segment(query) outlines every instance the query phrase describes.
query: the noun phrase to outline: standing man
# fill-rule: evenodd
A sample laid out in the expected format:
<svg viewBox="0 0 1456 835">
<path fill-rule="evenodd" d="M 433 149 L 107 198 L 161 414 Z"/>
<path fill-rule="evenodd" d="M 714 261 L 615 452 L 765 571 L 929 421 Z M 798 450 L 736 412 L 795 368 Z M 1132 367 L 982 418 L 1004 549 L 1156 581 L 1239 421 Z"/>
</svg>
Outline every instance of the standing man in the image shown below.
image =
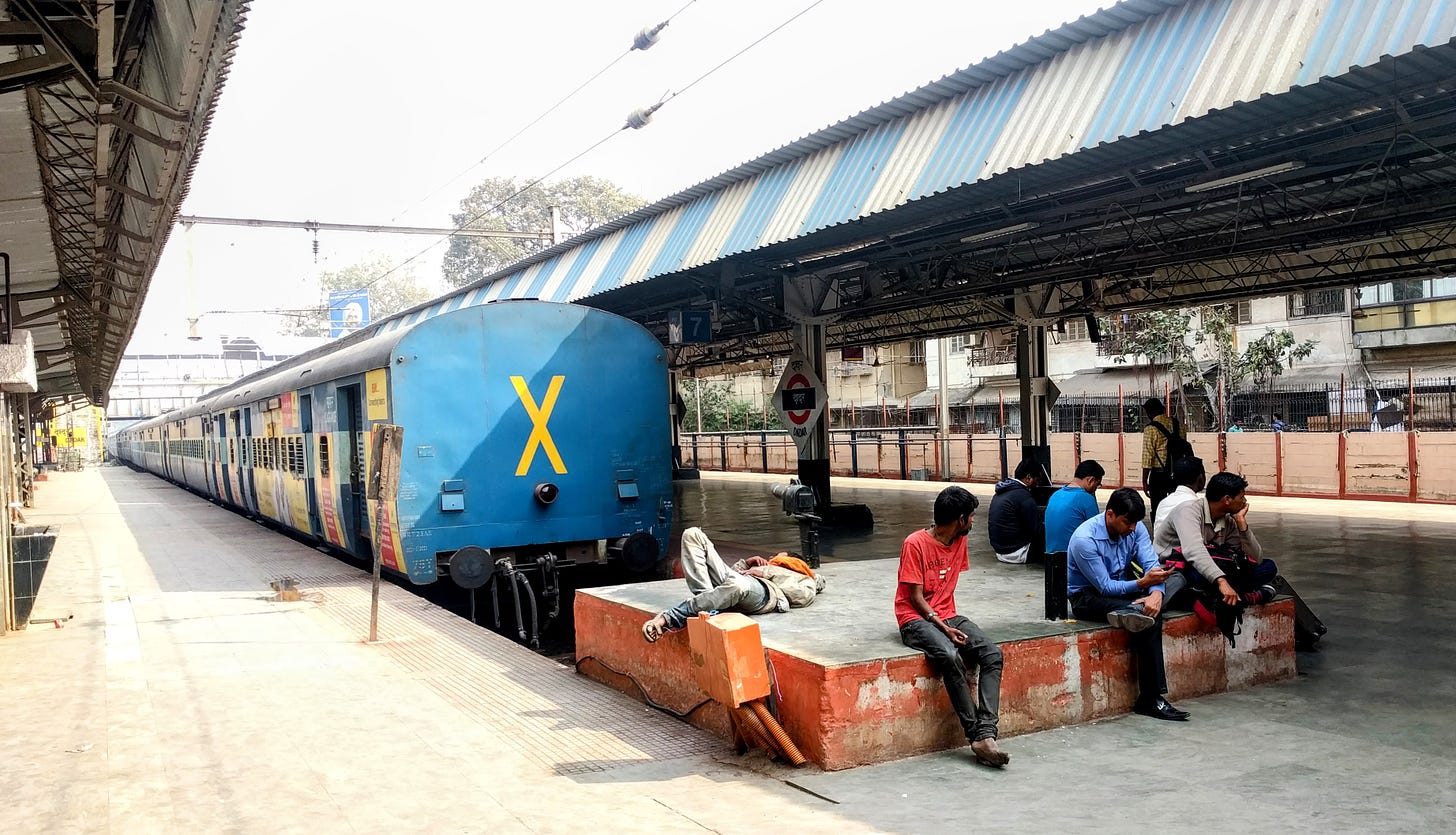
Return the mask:
<svg viewBox="0 0 1456 835">
<path fill-rule="evenodd" d="M 997 483 L 989 511 L 988 530 L 990 545 L 1000 563 L 1025 564 L 1033 553 L 1040 555 L 1044 550 L 1044 531 L 1041 510 L 1029 489 L 1041 483 L 1042 466 L 1034 460 L 1026 459 L 1019 463 L 1014 472 L 1014 477 Z"/>
<path fill-rule="evenodd" d="M 1282 432 L 1286 426 L 1281 413 L 1275 412 L 1273 415 L 1272 431 L 1277 432 Z"/>
<path fill-rule="evenodd" d="M 1068 594 L 1074 616 L 1080 620 L 1103 621 L 1132 633 L 1131 646 L 1137 658 L 1139 693 L 1133 707 L 1134 712 L 1163 720 L 1186 720 L 1190 714 L 1173 706 L 1165 697 L 1167 689 L 1162 642 L 1162 612 L 1164 600 L 1176 594 L 1184 586 L 1182 575 L 1159 566 L 1145 527 L 1139 524 L 1146 514 L 1142 498 L 1131 488 L 1118 488 L 1109 499 L 1105 514 L 1085 521 L 1072 536 L 1068 550 Z M 1135 561 L 1143 575 L 1135 579 L 1127 577 L 1129 564 Z"/>
<path fill-rule="evenodd" d="M 1167 414 L 1163 402 L 1157 398 L 1150 398 L 1145 401 L 1144 410 L 1148 420 L 1143 433 L 1143 485 L 1150 504 L 1149 517 L 1156 519 L 1157 509 L 1163 498 L 1173 491 L 1171 472 L 1173 461 L 1177 458 L 1192 454 L 1192 450 L 1186 439 L 1186 431 L 1176 419 Z"/>
<path fill-rule="evenodd" d="M 1089 459 L 1079 463 L 1075 470 L 1073 479 L 1049 499 L 1045 514 L 1046 548 L 1048 553 L 1065 552 L 1072 535 L 1081 523 L 1095 516 L 1100 512 L 1095 496 L 1105 474 L 1105 470 L 1097 461 Z"/>
<path fill-rule="evenodd" d="M 978 763 L 1002 768 L 1011 758 L 997 746 L 999 698 L 1003 659 L 1001 651 L 972 621 L 956 613 L 954 596 L 960 573 L 969 569 L 966 536 L 971 531 L 978 500 L 962 487 L 950 486 L 941 491 L 934 504 L 934 526 L 911 533 L 902 545 L 894 610 L 904 645 L 922 651 L 942 677 L 951 702 Z M 974 702 L 969 689 L 968 671 L 980 669 Z"/>
</svg>

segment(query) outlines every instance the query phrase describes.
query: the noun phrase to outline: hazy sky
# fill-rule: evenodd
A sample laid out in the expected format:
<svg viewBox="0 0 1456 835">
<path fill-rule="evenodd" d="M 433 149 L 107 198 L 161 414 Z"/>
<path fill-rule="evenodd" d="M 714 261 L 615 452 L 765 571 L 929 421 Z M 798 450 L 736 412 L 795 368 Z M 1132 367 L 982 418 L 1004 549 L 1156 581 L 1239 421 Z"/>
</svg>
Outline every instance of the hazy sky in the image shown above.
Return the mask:
<svg viewBox="0 0 1456 835">
<path fill-rule="evenodd" d="M 556 100 L 627 49 L 636 31 L 673 15 L 687 0 L 617 0 L 610 2 L 503 3 L 498 0 L 391 0 L 256 0 L 182 212 L 192 214 L 445 227 L 470 185 L 489 176 L 539 177 L 621 126 L 629 112 L 675 92 L 814 0 L 697 0 L 687 5 L 649 52 L 633 52 L 576 97 L 468 175 L 445 185 Z M 823 0 L 803 16 L 663 107 L 645 129 L 621 132 L 555 177 L 589 174 L 608 178 L 649 200 L 661 198 L 1110 3 L 1091 0 L 1028 0 L 1018 3 L 971 0 Z M 348 266 L 377 251 L 399 262 L 428 249 L 413 264 L 416 276 L 437 290 L 444 243 L 418 236 L 321 233 L 317 264 L 307 232 L 198 226 L 174 231 L 152 284 L 134 345 L 176 341 L 185 331 L 185 277 L 191 260 L 199 310 L 268 310 L 317 304 L 317 271 Z M 262 334 L 276 319 L 210 313 L 201 320 L 202 333 Z"/>
</svg>

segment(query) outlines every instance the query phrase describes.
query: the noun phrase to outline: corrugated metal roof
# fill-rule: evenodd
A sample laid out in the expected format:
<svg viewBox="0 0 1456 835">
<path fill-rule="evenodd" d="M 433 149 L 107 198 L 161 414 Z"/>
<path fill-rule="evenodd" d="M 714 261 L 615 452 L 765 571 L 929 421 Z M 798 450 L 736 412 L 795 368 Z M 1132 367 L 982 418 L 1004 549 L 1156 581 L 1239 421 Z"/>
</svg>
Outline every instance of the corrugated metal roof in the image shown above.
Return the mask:
<svg viewBox="0 0 1456 835">
<path fill-rule="evenodd" d="M 0 48 L 0 59 L 59 59 L 57 71 L 0 96 L 0 246 L 15 258 L 12 292 L 17 324 L 34 332 L 41 393 L 85 396 L 103 403 L 195 165 L 246 16 L 247 0 L 157 0 L 149 3 L 110 4 L 38 3 L 1 12 L 19 46 Z M 112 51 L 97 53 L 94 31 L 113 32 Z M 81 50 L 70 39 L 90 46 Z"/>
<path fill-rule="evenodd" d="M 700 267 L 724 257 L 789 242 L 1010 171 L 1077 154 L 1087 155 L 1087 173 L 1095 175 L 1106 160 L 1091 150 L 1126 137 L 1156 135 L 1157 130 L 1233 106 L 1304 88 L 1299 104 L 1318 103 L 1320 78 L 1376 64 L 1385 56 L 1450 42 L 1456 34 L 1456 0 L 1126 0 L 869 110 L 562 245 L 477 284 L 490 287 L 487 298 L 518 298 L 537 294 L 556 300 L 575 300 L 651 278 Z M 574 276 L 555 276 L 569 264 L 580 265 Z M 1261 128 L 1260 116 L 1251 112 L 1249 129 Z M 561 255 L 591 247 L 573 260 Z"/>
</svg>

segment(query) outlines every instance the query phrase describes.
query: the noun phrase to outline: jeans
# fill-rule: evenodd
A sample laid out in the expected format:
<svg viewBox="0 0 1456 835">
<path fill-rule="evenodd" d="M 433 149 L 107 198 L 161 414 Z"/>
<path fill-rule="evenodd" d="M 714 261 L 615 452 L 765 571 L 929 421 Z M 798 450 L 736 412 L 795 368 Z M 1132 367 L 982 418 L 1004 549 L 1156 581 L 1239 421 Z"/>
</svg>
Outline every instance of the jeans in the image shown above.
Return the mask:
<svg viewBox="0 0 1456 835">
<path fill-rule="evenodd" d="M 758 614 L 773 609 L 773 597 L 764 580 L 736 572 L 724 563 L 709 539 L 700 528 L 694 527 L 685 531 L 682 538 L 682 563 L 685 579 L 694 596 L 663 613 L 670 629 L 684 628 L 688 619 L 703 611 L 734 611 L 746 614 Z"/>
<path fill-rule="evenodd" d="M 1129 634 L 1130 644 L 1138 661 L 1139 701 L 1150 701 L 1167 692 L 1162 641 L 1163 618 L 1161 611 L 1153 625 L 1140 632 Z M 1079 620 L 1106 621 L 1108 613 L 1129 607 L 1134 599 L 1143 595 L 1140 591 L 1136 597 L 1108 597 L 1100 595 L 1095 589 L 1085 588 L 1073 595 L 1071 601 L 1073 614 Z M 1165 585 L 1164 607 L 1170 598 L 1167 587 L 1174 578 L 1182 575 L 1173 575 Z"/>
<path fill-rule="evenodd" d="M 1273 584 L 1278 574 L 1277 565 L 1270 559 L 1263 559 L 1250 570 L 1237 575 L 1229 574 L 1224 575 L 1236 592 L 1241 595 L 1256 591 L 1263 585 Z M 1216 588 L 1216 583 L 1210 582 L 1190 566 L 1174 576 L 1184 578 L 1184 585 L 1197 590 L 1211 590 Z M 1170 577 L 1168 583 L 1171 583 L 1174 578 Z M 1171 599 L 1171 595 L 1167 595 L 1166 599 Z"/>
<path fill-rule="evenodd" d="M 773 609 L 772 597 L 763 580 L 751 576 L 737 575 L 720 585 L 700 593 L 664 612 L 668 627 L 674 630 L 684 628 L 688 619 L 700 612 L 740 612 L 746 614 L 760 614 Z"/>
<path fill-rule="evenodd" d="M 681 561 L 685 579 L 692 594 L 696 595 L 719 586 L 732 577 L 742 576 L 729 567 L 719 556 L 712 542 L 699 527 L 692 527 L 684 531 L 681 541 L 682 549 Z"/>
<path fill-rule="evenodd" d="M 1003 663 L 1002 651 L 971 620 L 957 615 L 945 620 L 945 624 L 966 634 L 968 641 L 964 646 L 958 646 L 938 627 L 926 620 L 917 618 L 901 627 L 901 637 L 906 646 L 922 651 L 941 675 L 951 702 L 969 742 L 998 737 L 999 698 Z M 972 702 L 967 672 L 978 667 L 977 702 Z"/>
</svg>

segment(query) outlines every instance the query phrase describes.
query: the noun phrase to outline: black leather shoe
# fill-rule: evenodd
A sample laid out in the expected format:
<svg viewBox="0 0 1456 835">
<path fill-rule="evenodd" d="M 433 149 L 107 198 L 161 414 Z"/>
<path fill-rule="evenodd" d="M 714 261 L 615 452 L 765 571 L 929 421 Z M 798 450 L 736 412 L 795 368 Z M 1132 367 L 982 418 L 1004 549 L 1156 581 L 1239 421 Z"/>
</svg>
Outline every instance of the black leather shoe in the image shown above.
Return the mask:
<svg viewBox="0 0 1456 835">
<path fill-rule="evenodd" d="M 1155 700 L 1148 702 L 1140 700 L 1133 705 L 1133 712 L 1159 719 L 1173 721 L 1185 721 L 1189 718 L 1190 714 L 1173 706 L 1164 698 L 1160 696 Z"/>
</svg>

